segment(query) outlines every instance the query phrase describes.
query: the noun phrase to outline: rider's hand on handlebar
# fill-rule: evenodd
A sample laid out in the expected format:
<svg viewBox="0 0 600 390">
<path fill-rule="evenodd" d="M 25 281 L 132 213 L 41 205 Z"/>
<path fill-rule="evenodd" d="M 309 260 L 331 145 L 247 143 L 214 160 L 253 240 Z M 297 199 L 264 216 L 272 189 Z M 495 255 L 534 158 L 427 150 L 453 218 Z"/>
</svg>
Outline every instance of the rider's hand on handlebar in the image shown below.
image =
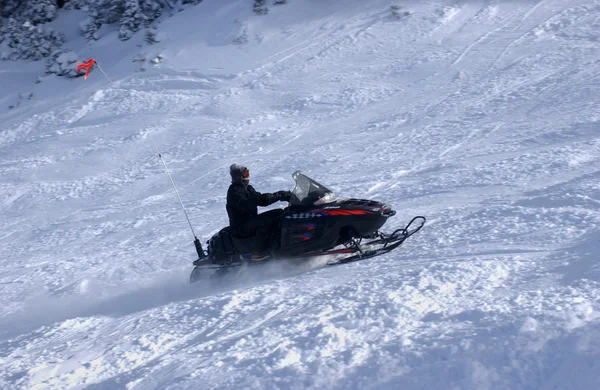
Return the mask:
<svg viewBox="0 0 600 390">
<path fill-rule="evenodd" d="M 282 201 L 290 201 L 292 194 L 290 191 L 279 191 L 275 193 L 277 200 Z"/>
</svg>

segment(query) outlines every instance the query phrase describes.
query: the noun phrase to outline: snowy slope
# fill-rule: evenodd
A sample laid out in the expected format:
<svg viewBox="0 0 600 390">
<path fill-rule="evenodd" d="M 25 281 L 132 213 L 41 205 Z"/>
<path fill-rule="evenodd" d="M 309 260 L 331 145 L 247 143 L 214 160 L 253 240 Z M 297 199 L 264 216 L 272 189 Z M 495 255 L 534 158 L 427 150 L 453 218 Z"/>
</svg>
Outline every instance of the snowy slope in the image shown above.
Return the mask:
<svg viewBox="0 0 600 390">
<path fill-rule="evenodd" d="M 254 16 L 245 0 L 208 0 L 162 21 L 160 43 L 147 47 L 141 34 L 122 44 L 110 29 L 94 44 L 74 43 L 83 60 L 93 56 L 120 89 L 125 101 L 96 68 L 88 80 L 49 77 L 34 85 L 42 65 L 0 62 L 0 388 L 13 389 L 324 389 L 600 389 L 600 33 L 600 0 L 401 2 L 410 17 L 391 18 L 390 1 L 290 1 L 287 5 L 270 7 L 269 16 Z M 198 234 L 204 240 L 227 223 L 224 205 L 230 163 L 249 165 L 254 186 L 261 192 L 291 188 L 291 173 L 298 169 L 346 196 L 377 199 L 392 204 L 398 212 L 386 228 L 402 227 L 413 215 L 427 215 L 429 224 L 397 251 L 369 261 L 326 269 L 318 262 L 272 264 L 217 283 L 187 284 L 194 253 L 193 238 L 153 144 L 163 153 Z M 32 91 L 35 97 L 10 110 L 5 107 Z M 156 67 L 147 62 L 160 54 L 165 60 Z"/>
</svg>

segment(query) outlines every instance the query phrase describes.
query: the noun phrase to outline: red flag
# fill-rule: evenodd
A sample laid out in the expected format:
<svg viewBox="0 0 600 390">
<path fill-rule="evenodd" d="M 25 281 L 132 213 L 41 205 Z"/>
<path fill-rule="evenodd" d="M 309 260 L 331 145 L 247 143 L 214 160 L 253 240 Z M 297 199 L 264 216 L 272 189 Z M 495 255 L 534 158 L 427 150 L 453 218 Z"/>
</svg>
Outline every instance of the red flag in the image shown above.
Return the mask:
<svg viewBox="0 0 600 390">
<path fill-rule="evenodd" d="M 96 60 L 92 58 L 92 59 L 89 60 L 83 63 L 79 63 L 78 61 L 78 64 L 76 68 L 76 72 L 78 72 L 81 70 L 85 69 L 86 71 L 85 76 L 84 74 L 84 79 L 87 79 L 88 77 L 89 72 L 93 66 L 96 62 Z"/>
</svg>

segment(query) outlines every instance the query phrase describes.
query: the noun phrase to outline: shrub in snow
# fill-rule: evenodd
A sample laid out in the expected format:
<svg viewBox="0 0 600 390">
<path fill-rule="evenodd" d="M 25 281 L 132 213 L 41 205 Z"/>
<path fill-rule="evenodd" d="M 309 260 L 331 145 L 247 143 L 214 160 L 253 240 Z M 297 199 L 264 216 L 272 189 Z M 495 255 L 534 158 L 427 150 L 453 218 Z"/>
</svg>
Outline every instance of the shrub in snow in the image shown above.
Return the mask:
<svg viewBox="0 0 600 390">
<path fill-rule="evenodd" d="M 248 36 L 248 28 L 246 24 L 245 23 L 241 23 L 237 18 L 234 22 L 235 24 L 240 25 L 240 29 L 237 35 L 233 40 L 234 45 L 235 44 L 243 44 L 247 43 L 249 39 Z"/>
<path fill-rule="evenodd" d="M 145 37 L 144 39 L 146 43 L 151 44 L 158 43 L 159 41 L 157 38 L 157 26 L 153 25 L 147 28 L 145 32 Z"/>
<path fill-rule="evenodd" d="M 12 109 L 20 106 L 21 105 L 21 101 L 25 99 L 30 100 L 34 97 L 33 92 L 27 93 L 29 94 L 20 93 L 18 99 L 15 103 L 8 106 L 9 109 Z"/>
<path fill-rule="evenodd" d="M 155 58 L 150 61 L 152 64 L 157 65 L 163 62 L 163 58 L 161 55 L 157 55 Z"/>
<path fill-rule="evenodd" d="M 240 33 L 233 39 L 233 43 L 239 45 L 247 43 L 249 39 L 248 38 L 247 31 L 245 28 L 240 31 Z"/>
<path fill-rule="evenodd" d="M 46 66 L 46 73 L 51 74 L 55 74 L 59 76 L 71 76 L 73 77 L 77 75 L 76 69 L 77 55 L 72 51 L 65 48 L 54 51 L 51 56 L 48 60 Z"/>
<path fill-rule="evenodd" d="M 204 0 L 182 0 L 181 4 L 191 4 L 195 5 L 199 4 Z"/>
<path fill-rule="evenodd" d="M 266 5 L 265 4 L 265 0 L 254 0 L 253 11 L 258 14 L 261 15 L 269 14 L 268 13 L 268 9 Z"/>
<path fill-rule="evenodd" d="M 412 14 L 408 11 L 401 12 L 401 10 L 402 6 L 397 5 L 393 5 L 390 7 L 391 9 L 392 18 L 393 17 L 396 19 L 400 19 L 403 17 L 407 17 L 411 15 Z"/>
<path fill-rule="evenodd" d="M 287 4 L 287 0 L 275 0 L 273 3 L 273 5 L 280 5 Z"/>
</svg>

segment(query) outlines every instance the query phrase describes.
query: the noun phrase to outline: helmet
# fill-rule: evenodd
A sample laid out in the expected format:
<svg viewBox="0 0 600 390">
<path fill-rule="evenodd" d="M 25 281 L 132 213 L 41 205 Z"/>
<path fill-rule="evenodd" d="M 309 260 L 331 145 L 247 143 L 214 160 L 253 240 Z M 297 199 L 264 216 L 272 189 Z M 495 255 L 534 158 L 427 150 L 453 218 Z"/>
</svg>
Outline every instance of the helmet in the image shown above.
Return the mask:
<svg viewBox="0 0 600 390">
<path fill-rule="evenodd" d="M 242 184 L 246 186 L 249 182 L 249 176 L 250 176 L 248 168 L 244 166 L 236 164 L 232 164 L 230 167 L 230 173 L 232 180 L 233 183 L 237 183 Z"/>
</svg>

